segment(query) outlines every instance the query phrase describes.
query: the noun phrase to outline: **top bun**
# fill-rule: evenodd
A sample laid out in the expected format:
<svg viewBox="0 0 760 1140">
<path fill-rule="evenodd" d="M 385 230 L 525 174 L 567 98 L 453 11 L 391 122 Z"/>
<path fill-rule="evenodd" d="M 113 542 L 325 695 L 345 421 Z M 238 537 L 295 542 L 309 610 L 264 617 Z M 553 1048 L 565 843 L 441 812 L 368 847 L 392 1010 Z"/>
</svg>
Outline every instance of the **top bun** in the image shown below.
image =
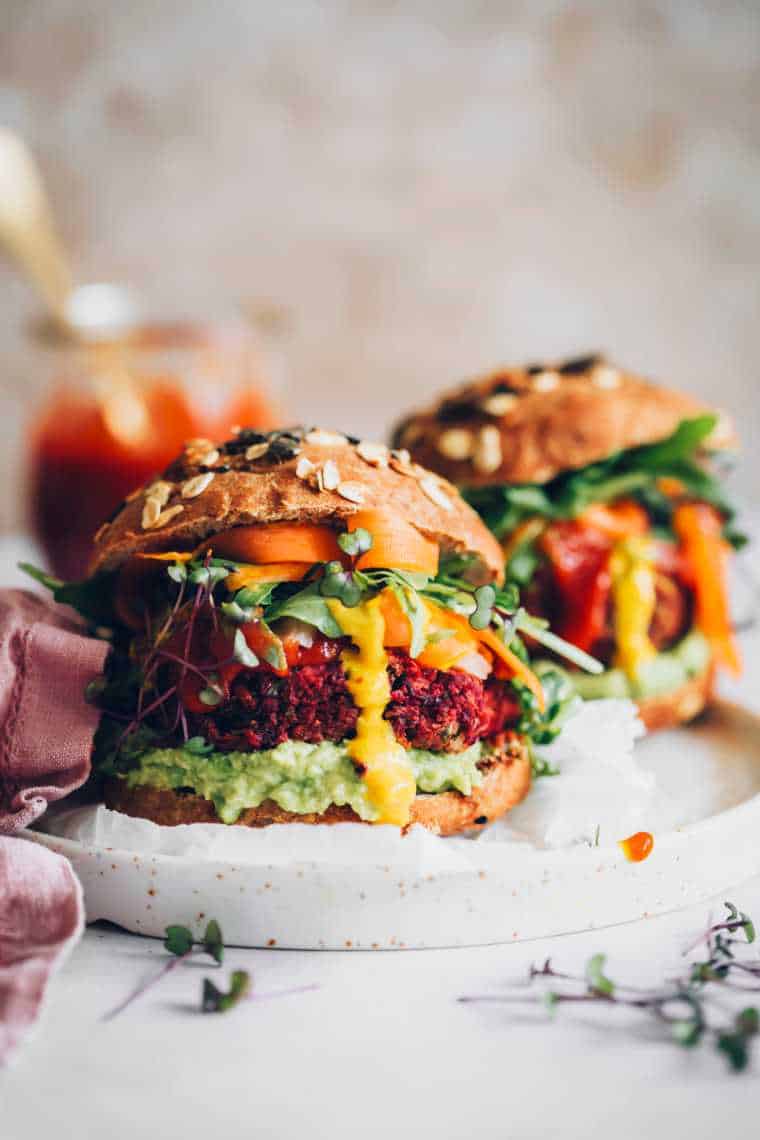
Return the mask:
<svg viewBox="0 0 760 1140">
<path fill-rule="evenodd" d="M 192 440 L 161 477 L 134 492 L 98 534 L 91 572 L 114 569 L 135 553 L 192 549 L 205 538 L 235 526 L 292 521 L 342 528 L 359 509 L 390 509 L 446 552 L 476 555 L 482 582 L 501 578 L 504 560 L 497 542 L 451 484 L 414 463 L 406 451 L 389 451 L 386 446 L 319 429 L 296 428 L 265 433 L 244 429 L 227 442 L 216 445 L 205 439 Z"/>
<path fill-rule="evenodd" d="M 620 451 L 668 438 L 683 420 L 712 410 L 687 395 L 661 387 L 607 363 L 601 356 L 588 356 L 559 363 L 502 369 L 448 393 L 436 406 L 405 419 L 394 431 L 394 444 L 409 449 L 415 459 L 460 485 L 474 487 L 505 483 L 546 483 L 565 470 L 582 468 Z M 730 425 L 722 417 L 709 440 L 710 448 L 730 445 L 734 439 Z"/>
</svg>

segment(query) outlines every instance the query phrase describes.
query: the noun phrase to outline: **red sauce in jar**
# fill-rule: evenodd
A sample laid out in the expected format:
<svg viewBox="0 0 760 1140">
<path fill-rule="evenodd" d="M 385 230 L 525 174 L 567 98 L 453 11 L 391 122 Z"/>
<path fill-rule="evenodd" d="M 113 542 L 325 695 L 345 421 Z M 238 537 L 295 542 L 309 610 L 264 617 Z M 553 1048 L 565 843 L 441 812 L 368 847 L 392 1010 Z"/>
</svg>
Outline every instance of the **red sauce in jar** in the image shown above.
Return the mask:
<svg viewBox="0 0 760 1140">
<path fill-rule="evenodd" d="M 218 357 L 203 358 L 208 368 L 208 382 L 213 398 L 213 411 L 201 407 L 183 381 L 183 365 L 174 372 L 147 374 L 137 355 L 134 369 L 127 349 L 122 359 L 112 345 L 110 357 L 84 358 L 82 382 L 63 384 L 54 391 L 33 428 L 30 443 L 30 501 L 32 525 L 55 575 L 69 580 L 84 577 L 92 552 L 92 535 L 133 489 L 163 470 L 191 437 L 203 437 L 215 440 L 229 438 L 233 424 L 268 429 L 277 425 L 278 415 L 266 396 L 242 375 L 239 383 L 225 384 L 223 347 Z M 201 352 L 201 343 L 182 343 L 178 347 Z M 150 341 L 137 344 L 137 352 L 155 347 Z M 94 377 L 105 376 L 90 383 L 89 367 Z"/>
</svg>

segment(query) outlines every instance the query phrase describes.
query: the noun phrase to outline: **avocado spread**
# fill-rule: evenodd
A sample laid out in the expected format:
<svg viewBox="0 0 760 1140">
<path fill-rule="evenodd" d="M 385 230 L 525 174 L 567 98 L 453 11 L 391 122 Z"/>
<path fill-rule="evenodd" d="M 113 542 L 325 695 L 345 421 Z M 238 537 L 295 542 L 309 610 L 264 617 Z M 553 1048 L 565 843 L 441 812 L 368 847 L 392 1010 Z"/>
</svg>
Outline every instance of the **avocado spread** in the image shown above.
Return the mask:
<svg viewBox="0 0 760 1140">
<path fill-rule="evenodd" d="M 711 649 L 707 640 L 698 630 L 694 630 L 670 650 L 661 652 L 641 665 L 636 679 L 629 677 L 622 669 L 616 668 L 597 675 L 578 673 L 566 674 L 579 696 L 586 700 L 602 698 L 622 698 L 643 699 L 671 692 L 708 669 L 711 658 Z"/>
<path fill-rule="evenodd" d="M 250 753 L 237 752 L 201 754 L 182 748 L 154 749 L 146 751 L 125 777 L 129 786 L 146 785 L 162 789 L 188 789 L 213 802 L 220 820 L 231 825 L 245 809 L 256 807 L 266 799 L 272 800 L 285 810 L 297 813 L 321 813 L 331 805 L 349 805 L 362 820 L 373 821 L 379 816 L 369 799 L 365 783 L 354 767 L 345 744 L 287 741 L 272 749 Z M 435 753 L 413 749 L 406 752 L 419 792 L 430 793 L 455 790 L 467 795 L 483 781 L 477 766 L 483 752 L 483 745 L 479 742 L 461 753 Z"/>
</svg>

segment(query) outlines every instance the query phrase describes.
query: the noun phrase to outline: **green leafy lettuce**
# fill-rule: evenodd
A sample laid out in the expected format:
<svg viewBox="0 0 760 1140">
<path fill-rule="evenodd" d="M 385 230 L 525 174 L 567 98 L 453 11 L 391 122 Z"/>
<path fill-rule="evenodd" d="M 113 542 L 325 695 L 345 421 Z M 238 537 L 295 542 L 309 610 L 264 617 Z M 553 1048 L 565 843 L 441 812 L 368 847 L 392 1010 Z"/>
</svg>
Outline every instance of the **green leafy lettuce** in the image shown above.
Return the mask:
<svg viewBox="0 0 760 1140">
<path fill-rule="evenodd" d="M 545 485 L 523 484 L 464 489 L 464 495 L 499 539 L 510 534 L 522 523 L 535 516 L 551 521 L 573 519 L 594 503 L 609 503 L 624 497 L 634 499 L 646 508 L 656 529 L 670 534 L 674 503 L 659 487 L 657 481 L 666 476 L 679 480 L 688 494 L 716 507 L 725 518 L 726 538 L 737 548 L 747 540 L 732 527 L 735 511 L 727 499 L 719 479 L 704 463 L 703 452 L 718 417 L 707 414 L 683 421 L 669 438 L 661 442 L 617 452 L 606 459 L 577 470 L 564 472 Z M 521 585 L 530 581 L 538 560 L 530 542 L 516 551 L 510 566 L 510 578 Z"/>
</svg>

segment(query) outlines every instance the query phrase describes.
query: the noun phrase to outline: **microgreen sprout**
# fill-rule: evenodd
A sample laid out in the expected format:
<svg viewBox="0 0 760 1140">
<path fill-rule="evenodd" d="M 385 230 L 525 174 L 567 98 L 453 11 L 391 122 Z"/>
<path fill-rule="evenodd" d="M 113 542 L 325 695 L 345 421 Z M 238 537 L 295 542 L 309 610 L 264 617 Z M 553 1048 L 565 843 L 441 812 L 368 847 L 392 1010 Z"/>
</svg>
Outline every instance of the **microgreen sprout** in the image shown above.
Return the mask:
<svg viewBox="0 0 760 1140">
<path fill-rule="evenodd" d="M 359 527 L 352 531 L 344 532 L 338 535 L 337 541 L 340 548 L 343 552 L 353 558 L 357 557 L 367 552 L 372 548 L 373 542 L 373 537 L 371 533 L 363 528 Z"/>
<path fill-rule="evenodd" d="M 588 960 L 582 975 L 557 972 L 548 958 L 541 967 L 531 966 L 528 979 L 529 992 L 521 985 L 518 991 L 504 995 L 477 995 L 460 997 L 461 1002 L 539 1003 L 553 1015 L 561 1005 L 576 1003 L 615 1005 L 649 1013 L 677 1045 L 690 1049 L 709 1041 L 737 1073 L 749 1064 L 752 1043 L 760 1032 L 760 1011 L 754 1005 L 727 1012 L 719 996 L 760 991 L 760 958 L 749 959 L 740 951 L 755 941 L 755 927 L 750 917 L 727 901 L 725 919 L 710 926 L 684 953 L 691 955 L 700 944 L 706 944 L 707 958 L 689 964 L 685 974 L 650 989 L 614 982 L 606 973 L 606 955 L 597 953 Z"/>
<path fill-rule="evenodd" d="M 322 596 L 340 600 L 342 604 L 349 608 L 356 606 L 361 600 L 363 591 L 352 572 L 344 569 L 340 562 L 333 561 L 326 563 L 324 575 L 319 584 L 319 591 Z"/>
<path fill-rule="evenodd" d="M 493 611 L 496 599 L 496 590 L 490 585 L 485 585 L 478 588 L 474 591 L 475 610 L 469 615 L 469 623 L 474 630 L 481 631 L 487 628 L 493 621 Z"/>
<path fill-rule="evenodd" d="M 174 969 L 194 956 L 209 956 L 220 968 L 224 961 L 225 949 L 220 923 L 212 919 L 208 923 L 200 940 L 195 940 L 191 930 L 184 925 L 172 924 L 165 929 L 164 947 L 170 957 L 158 973 L 141 985 L 116 1007 L 103 1017 L 103 1021 L 112 1020 Z M 317 984 L 309 984 L 253 995 L 253 978 L 247 970 L 236 969 L 231 972 L 227 991 L 218 986 L 209 978 L 203 978 L 200 1009 L 204 1013 L 223 1013 L 233 1008 L 243 1000 L 262 1001 L 314 991 L 320 988 Z"/>
<path fill-rule="evenodd" d="M 585 970 L 585 977 L 590 990 L 594 993 L 608 997 L 612 996 L 615 991 L 615 985 L 604 973 L 606 958 L 605 954 L 597 953 L 588 960 Z"/>
<path fill-rule="evenodd" d="M 230 571 L 226 566 L 210 564 L 193 568 L 189 573 L 188 577 L 191 584 L 198 586 L 206 586 L 210 589 L 229 576 Z"/>
<path fill-rule="evenodd" d="M 222 990 L 209 978 L 204 979 L 202 989 L 201 1009 L 203 1013 L 223 1013 L 228 1011 L 249 995 L 251 988 L 251 978 L 247 970 L 236 970 L 231 973 L 228 992 Z"/>
<path fill-rule="evenodd" d="M 208 923 L 200 940 L 196 941 L 190 929 L 182 925 L 169 925 L 165 931 L 164 947 L 171 956 L 158 973 L 142 984 L 123 1001 L 103 1017 L 104 1022 L 112 1020 L 126 1009 L 178 966 L 193 956 L 206 955 L 212 958 L 218 965 L 222 964 L 224 957 L 224 945 L 221 929 L 218 922 L 212 919 Z"/>
</svg>

